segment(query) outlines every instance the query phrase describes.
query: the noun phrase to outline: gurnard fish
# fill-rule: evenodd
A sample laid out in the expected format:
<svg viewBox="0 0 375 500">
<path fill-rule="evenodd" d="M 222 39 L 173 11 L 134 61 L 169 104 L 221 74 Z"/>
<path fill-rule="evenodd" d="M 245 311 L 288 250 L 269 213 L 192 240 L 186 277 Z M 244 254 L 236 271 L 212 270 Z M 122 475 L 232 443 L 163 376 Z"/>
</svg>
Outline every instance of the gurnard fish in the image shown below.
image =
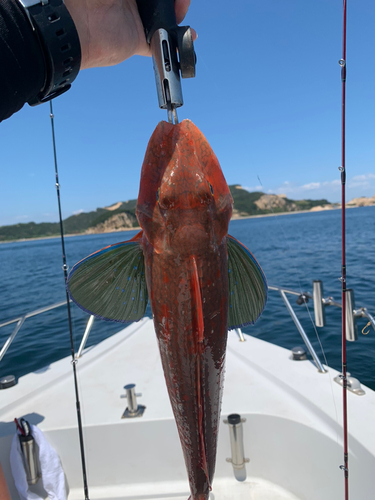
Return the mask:
<svg viewBox="0 0 375 500">
<path fill-rule="evenodd" d="M 248 249 L 227 233 L 232 211 L 232 198 L 218 161 L 204 136 L 191 121 L 185 120 L 179 124 L 159 123 L 150 139 L 143 164 L 136 213 L 142 230 L 133 239 L 107 247 L 85 258 L 74 266 L 68 278 L 68 289 L 72 299 L 83 309 L 99 318 L 121 322 L 137 321 L 144 315 L 148 300 L 150 301 L 167 387 L 180 438 L 189 480 L 192 500 L 208 500 L 214 473 L 228 329 L 254 323 L 263 310 L 267 296 L 267 283 L 261 268 Z"/>
</svg>

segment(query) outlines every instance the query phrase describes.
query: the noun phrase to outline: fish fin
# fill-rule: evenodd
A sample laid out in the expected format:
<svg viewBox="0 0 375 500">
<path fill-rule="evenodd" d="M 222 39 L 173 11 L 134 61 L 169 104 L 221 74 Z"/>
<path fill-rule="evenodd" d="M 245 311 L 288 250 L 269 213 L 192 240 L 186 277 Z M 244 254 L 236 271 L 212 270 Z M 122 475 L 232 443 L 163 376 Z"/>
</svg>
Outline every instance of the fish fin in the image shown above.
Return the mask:
<svg viewBox="0 0 375 500">
<path fill-rule="evenodd" d="M 75 264 L 68 276 L 67 286 L 70 297 L 83 310 L 101 319 L 123 323 L 127 322 L 138 321 L 144 316 L 148 300 L 148 296 L 145 275 L 145 263 L 142 248 L 136 237 L 131 240 L 106 247 L 92 254 Z"/>
<path fill-rule="evenodd" d="M 204 335 L 204 326 L 203 311 L 201 291 L 200 287 L 198 270 L 195 257 L 191 255 L 192 270 L 193 270 L 192 274 L 192 278 L 193 294 L 195 299 L 195 303 L 197 314 L 198 344 L 203 345 Z"/>
<path fill-rule="evenodd" d="M 205 474 L 210 490 L 212 490 L 209 477 L 207 457 L 205 439 L 204 441 L 203 421 L 204 403 L 202 394 L 203 390 L 202 371 L 202 366 L 201 366 L 204 348 L 203 341 L 204 343 L 204 326 L 203 311 L 201 291 L 199 281 L 199 277 L 196 260 L 194 256 L 191 256 L 192 270 L 193 268 L 192 277 L 193 293 L 195 298 L 195 302 L 197 314 L 197 374 L 197 394 L 198 416 L 199 435 L 201 452 L 201 458 L 202 468 Z"/>
<path fill-rule="evenodd" d="M 229 302 L 228 329 L 239 328 L 250 324 L 254 324 L 264 309 L 267 300 L 268 290 L 266 278 L 256 259 L 246 247 L 232 236 L 228 235 L 227 240 L 228 266 L 229 288 Z"/>
</svg>

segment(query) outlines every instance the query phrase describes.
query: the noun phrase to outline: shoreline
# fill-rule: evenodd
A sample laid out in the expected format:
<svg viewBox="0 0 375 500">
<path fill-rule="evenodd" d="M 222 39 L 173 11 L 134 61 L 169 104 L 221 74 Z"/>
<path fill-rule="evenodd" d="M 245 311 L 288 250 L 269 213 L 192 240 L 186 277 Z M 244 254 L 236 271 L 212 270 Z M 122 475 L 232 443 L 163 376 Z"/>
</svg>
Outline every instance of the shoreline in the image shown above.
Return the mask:
<svg viewBox="0 0 375 500">
<path fill-rule="evenodd" d="M 26 238 L 16 239 L 14 240 L 0 241 L 0 245 L 3 244 L 19 242 L 37 241 L 42 240 L 48 240 L 52 239 L 61 238 L 61 234 L 56 234 L 58 235 L 41 237 Z M 68 238 L 82 236 L 87 236 L 97 234 L 109 234 L 118 232 L 122 232 L 136 230 L 141 230 L 141 229 L 138 225 L 137 227 L 129 228 L 124 228 L 118 231 L 113 231 L 98 233 L 80 233 L 64 234 L 64 238 Z"/>
<path fill-rule="evenodd" d="M 342 207 L 334 207 L 336 208 L 324 209 L 316 211 L 308 210 L 293 211 L 287 212 L 282 212 L 266 214 L 253 215 L 249 216 L 237 217 L 232 217 L 230 221 L 248 219 L 253 218 L 274 217 L 279 216 L 290 215 L 306 213 L 317 213 L 330 211 L 337 210 L 338 210 Z M 356 207 L 349 207 L 352 208 L 358 208 Z"/>
<path fill-rule="evenodd" d="M 231 218 L 231 221 L 243 220 L 247 219 L 258 218 L 271 217 L 309 213 L 313 214 L 341 209 L 341 207 L 336 207 L 332 208 L 319 210 L 302 210 L 298 211 L 284 212 L 264 214 L 244 216 L 234 217 Z M 118 231 L 113 231 L 98 233 L 82 233 L 64 234 L 64 237 L 68 238 L 82 236 L 86 236 L 96 234 L 111 234 L 119 232 L 123 232 L 135 230 L 140 230 L 143 228 L 139 227 L 128 228 L 124 228 Z M 53 236 L 26 238 L 4 241 L 0 241 L 0 245 L 5 244 L 19 242 L 23 242 L 45 240 L 60 238 L 60 234 Z M 360 206 L 352 206 L 347 208 L 345 209 L 364 208 Z"/>
</svg>

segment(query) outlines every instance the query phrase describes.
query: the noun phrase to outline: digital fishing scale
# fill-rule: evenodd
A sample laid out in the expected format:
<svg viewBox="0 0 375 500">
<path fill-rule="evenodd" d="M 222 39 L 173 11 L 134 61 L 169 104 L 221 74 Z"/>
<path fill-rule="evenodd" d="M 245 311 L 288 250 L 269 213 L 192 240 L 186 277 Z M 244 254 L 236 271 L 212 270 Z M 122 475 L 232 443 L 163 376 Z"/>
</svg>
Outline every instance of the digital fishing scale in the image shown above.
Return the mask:
<svg viewBox="0 0 375 500">
<path fill-rule="evenodd" d="M 159 107 L 167 110 L 169 123 L 178 123 L 177 108 L 183 105 L 181 78 L 191 78 L 195 76 L 196 55 L 194 49 L 192 32 L 189 26 L 178 26 L 176 20 L 174 0 L 137 0 L 137 5 L 144 28 L 147 42 L 149 43 L 152 53 Z"/>
</svg>

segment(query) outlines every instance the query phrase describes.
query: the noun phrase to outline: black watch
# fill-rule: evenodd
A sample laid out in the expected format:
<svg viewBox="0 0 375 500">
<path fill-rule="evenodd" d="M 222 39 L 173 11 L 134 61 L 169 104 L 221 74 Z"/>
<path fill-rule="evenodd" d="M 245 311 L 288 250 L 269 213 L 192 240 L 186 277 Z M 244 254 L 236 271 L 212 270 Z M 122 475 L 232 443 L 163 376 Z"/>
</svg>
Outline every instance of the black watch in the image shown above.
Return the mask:
<svg viewBox="0 0 375 500">
<path fill-rule="evenodd" d="M 62 0 L 18 0 L 22 7 L 23 7 L 42 48 L 44 56 L 46 70 L 46 74 L 44 84 L 39 94 L 28 102 L 31 106 L 43 103 L 58 96 L 70 89 L 72 83 L 78 74 L 81 62 L 81 48 L 78 34 L 73 21 L 69 13 Z"/>
</svg>

